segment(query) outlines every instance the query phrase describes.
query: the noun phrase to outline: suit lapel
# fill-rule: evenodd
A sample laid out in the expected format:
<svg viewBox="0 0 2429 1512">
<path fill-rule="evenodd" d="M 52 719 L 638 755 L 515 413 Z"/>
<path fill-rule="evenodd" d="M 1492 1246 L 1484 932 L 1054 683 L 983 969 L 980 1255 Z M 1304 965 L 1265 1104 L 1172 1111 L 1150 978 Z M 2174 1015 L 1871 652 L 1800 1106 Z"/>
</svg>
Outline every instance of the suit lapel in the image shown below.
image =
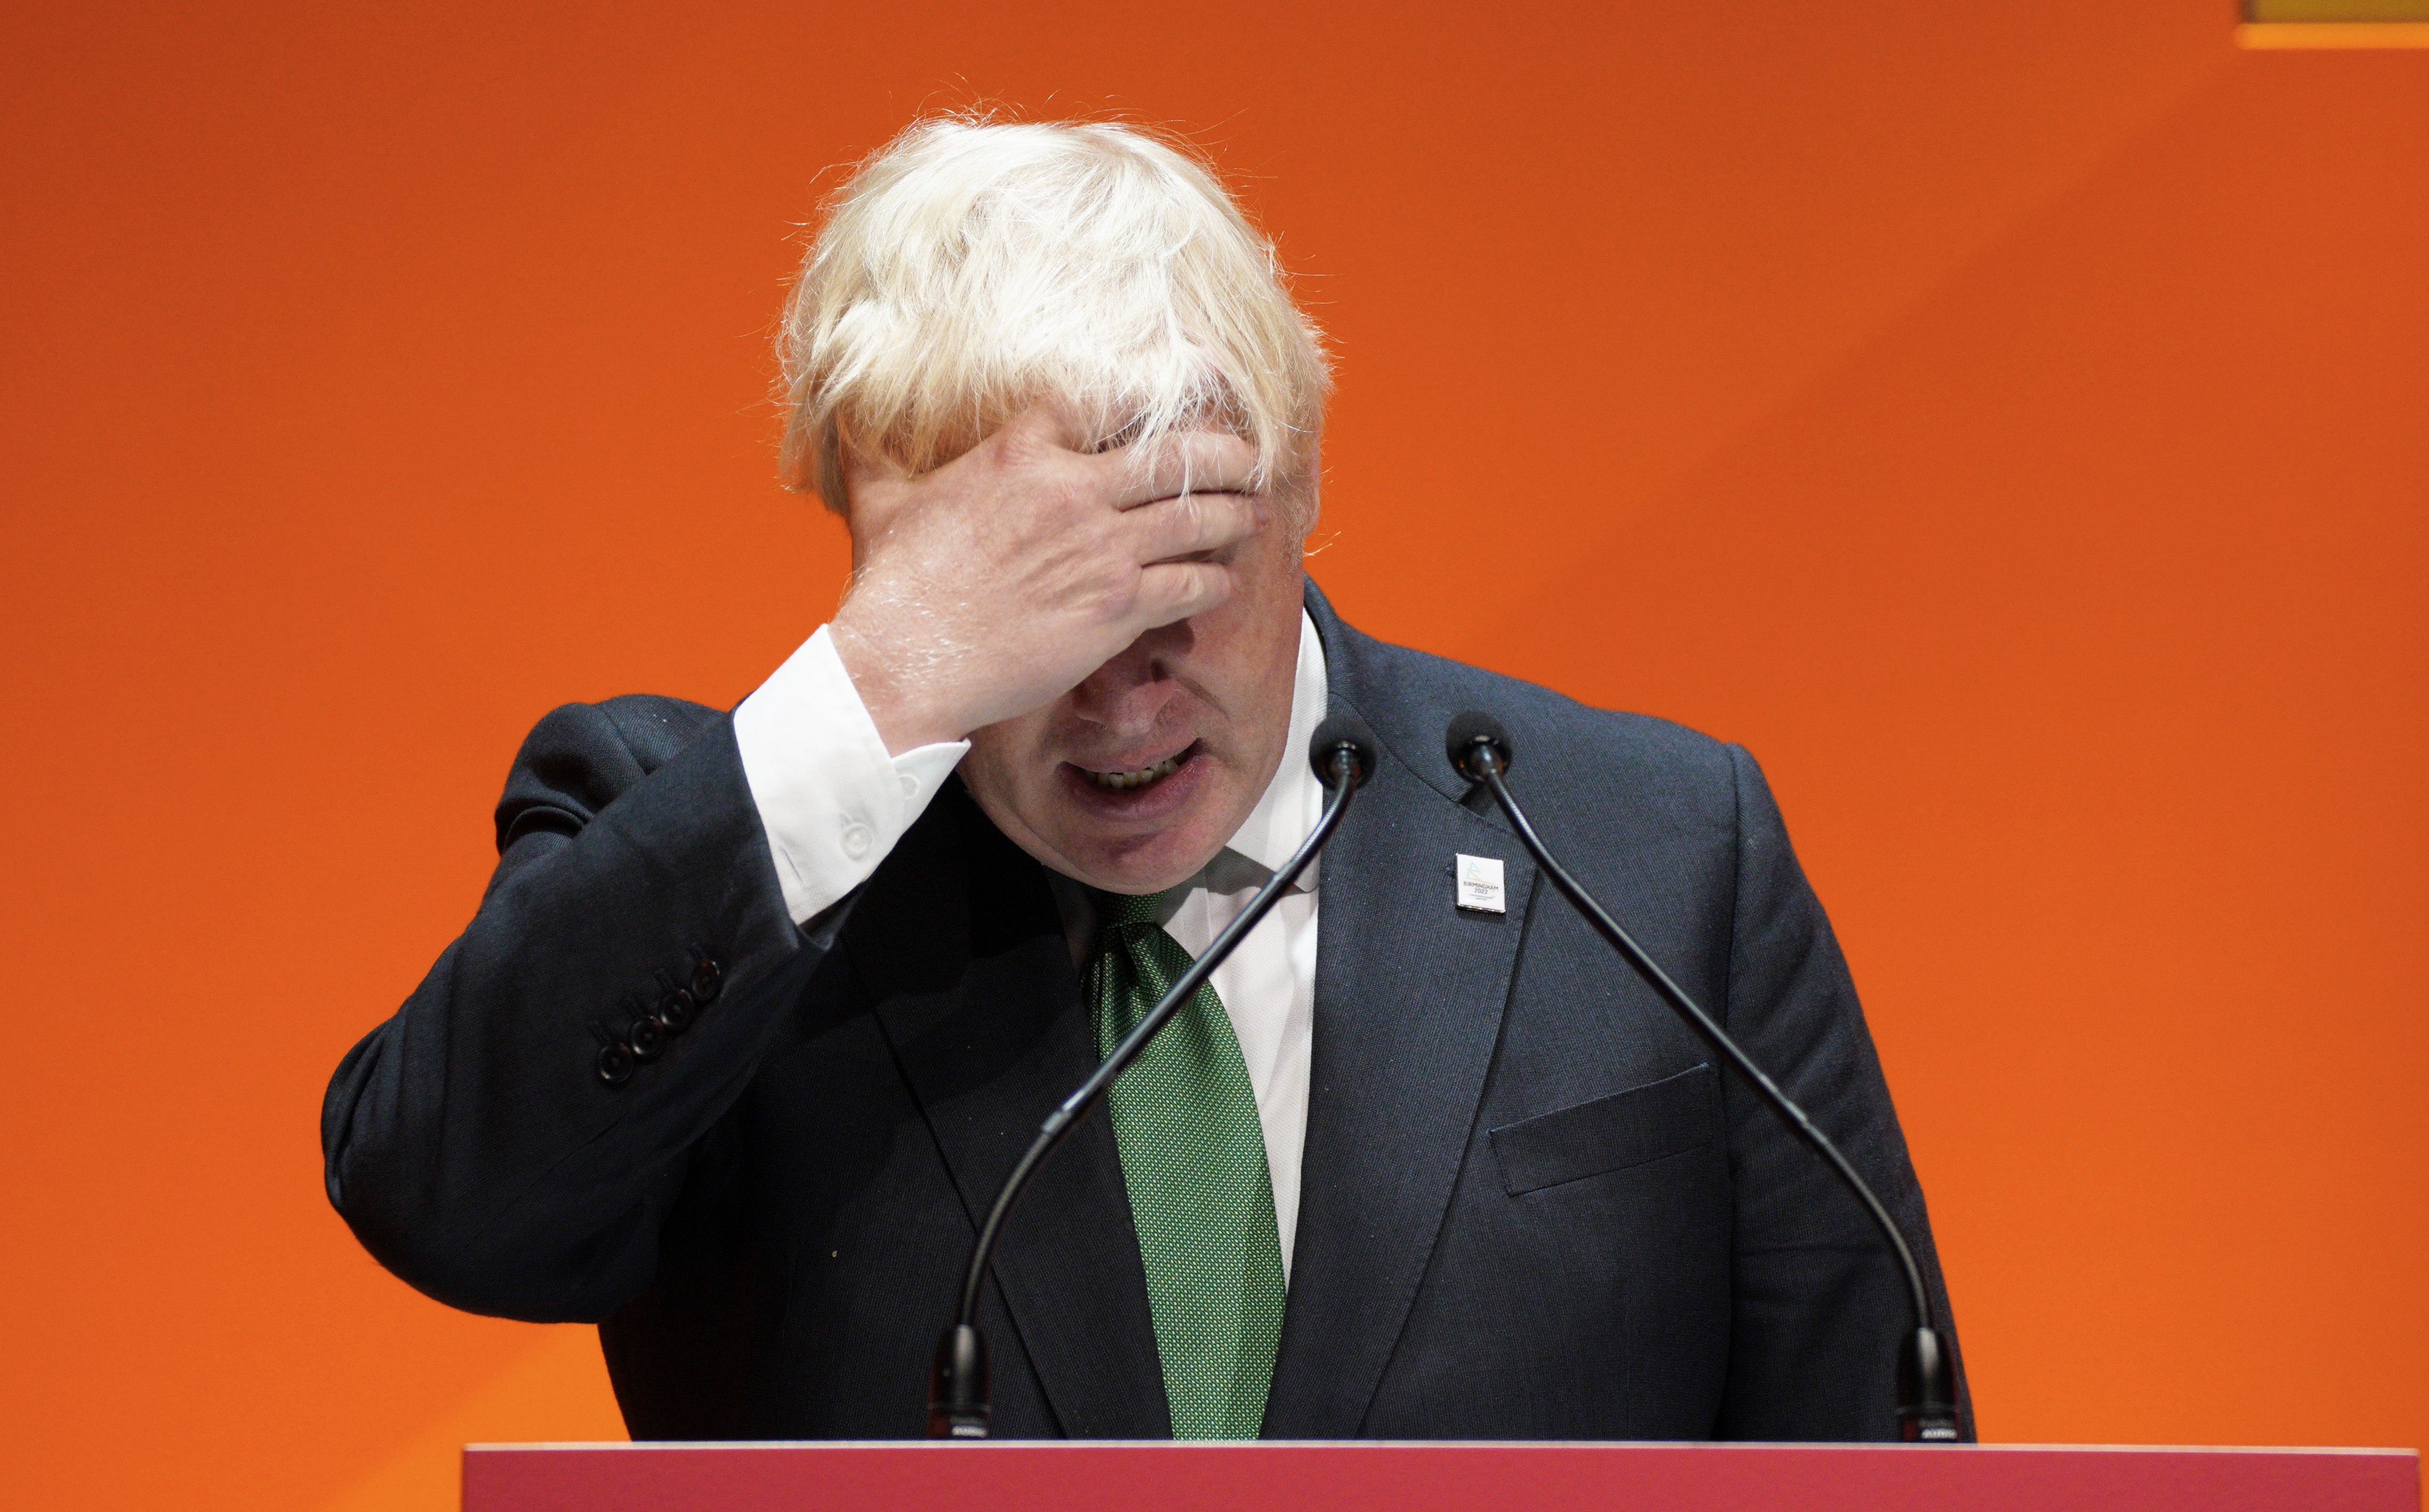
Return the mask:
<svg viewBox="0 0 2429 1512">
<path fill-rule="evenodd" d="M 1298 1227 L 1284 1324 L 1264 1437 L 1336 1439 L 1357 1434 L 1425 1274 L 1464 1159 L 1535 887 L 1534 868 L 1500 823 L 1471 812 L 1417 763 L 1441 764 L 1437 712 L 1397 698 L 1390 669 L 1367 666 L 1367 642 L 1341 624 L 1311 583 L 1308 598 L 1326 648 L 1331 703 L 1360 712 L 1382 741 L 1380 767 L 1329 848 L 1322 871 L 1314 1036 Z M 881 868 L 847 928 L 849 949 L 970 1219 L 972 1232 L 1048 1110 L 1096 1066 L 1096 1051 L 1060 923 L 1040 868 L 1002 837 L 953 783 Z M 1142 1264 L 1110 1121 L 1091 1116 L 1042 1172 L 1008 1225 L 994 1271 L 1001 1298 L 1064 1433 L 1076 1438 L 1166 1438 L 1171 1434 Z M 1462 852 L 1504 860 L 1507 915 L 1463 913 L 1454 907 L 1453 856 Z"/>
<path fill-rule="evenodd" d="M 1332 705 L 1356 709 L 1382 742 L 1380 767 L 1330 845 L 1321 872 L 1313 1060 L 1298 1225 L 1285 1321 L 1264 1436 L 1333 1439 L 1356 1436 L 1424 1275 L 1467 1148 L 1534 888 L 1534 867 L 1504 828 L 1467 810 L 1423 779 L 1410 758 L 1441 762 L 1438 731 L 1414 749 L 1425 714 L 1397 708 L 1388 680 L 1366 674 L 1360 647 L 1311 587 L 1310 601 L 1325 642 Z M 1508 913 L 1464 913 L 1454 907 L 1454 856 L 1462 853 L 1503 859 Z"/>
<path fill-rule="evenodd" d="M 1047 1112 L 1093 1070 L 1098 1058 L 1057 913 L 1038 865 L 1003 839 L 954 782 L 906 837 L 853 913 L 851 949 L 888 1039 L 976 1229 Z M 1141 1260 L 1110 1120 L 1089 1117 L 1041 1171 L 1006 1226 L 992 1274 L 1063 1432 L 1073 1438 L 1168 1438 L 1170 1428 Z"/>
</svg>

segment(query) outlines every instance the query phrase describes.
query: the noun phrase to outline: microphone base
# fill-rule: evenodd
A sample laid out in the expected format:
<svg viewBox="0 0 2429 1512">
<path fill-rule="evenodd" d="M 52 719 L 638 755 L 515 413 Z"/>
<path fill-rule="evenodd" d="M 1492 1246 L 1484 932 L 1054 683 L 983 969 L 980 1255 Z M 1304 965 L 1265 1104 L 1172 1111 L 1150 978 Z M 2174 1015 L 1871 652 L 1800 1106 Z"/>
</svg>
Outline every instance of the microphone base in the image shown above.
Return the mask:
<svg viewBox="0 0 2429 1512">
<path fill-rule="evenodd" d="M 974 1324 L 960 1323 L 948 1330 L 939 1340 L 932 1370 L 927 1432 L 931 1439 L 983 1440 L 989 1437 L 991 1422 L 991 1383 L 987 1346 Z"/>
<path fill-rule="evenodd" d="M 989 1438 L 989 1413 L 984 1410 L 972 1414 L 941 1414 L 936 1404 L 931 1404 L 928 1437 L 932 1439 L 969 1441 L 982 1441 Z"/>
<path fill-rule="evenodd" d="M 1953 1366 L 1939 1334 L 1929 1327 L 1919 1327 L 1907 1337 L 1901 1348 L 1898 1371 L 1898 1416 L 1903 1442 L 1953 1443 L 1959 1441 L 1959 1427 L 1952 1383 Z"/>
</svg>

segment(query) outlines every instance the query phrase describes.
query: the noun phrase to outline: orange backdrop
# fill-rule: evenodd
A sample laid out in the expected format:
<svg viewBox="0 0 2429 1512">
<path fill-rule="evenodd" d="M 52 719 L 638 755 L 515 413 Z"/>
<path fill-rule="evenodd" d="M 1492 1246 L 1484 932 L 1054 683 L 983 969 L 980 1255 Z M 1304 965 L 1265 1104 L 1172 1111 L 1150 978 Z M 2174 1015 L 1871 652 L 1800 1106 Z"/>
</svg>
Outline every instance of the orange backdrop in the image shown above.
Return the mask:
<svg viewBox="0 0 2429 1512">
<path fill-rule="evenodd" d="M 845 567 L 839 528 L 772 486 L 766 335 L 822 178 L 927 107 L 992 98 L 1038 113 L 1113 109 L 1191 131 L 1278 233 L 1341 359 L 1317 572 L 1363 628 L 1747 743 L 1765 763 L 1853 959 L 1931 1199 L 1987 1436 L 2002 1439 L 2420 1443 L 2429 1433 L 2424 1248 L 2424 574 L 2429 549 L 2429 54 L 2238 54 L 2227 0 L 1422 6 L 820 5 L 54 5 L 18 8 L 0 49 L 6 501 L 1 949 L 13 967 L 0 1114 L 7 1161 L 5 1479 L 32 1505 L 360 1508 L 447 1505 L 457 1442 L 620 1433 L 590 1336 L 452 1314 L 366 1259 L 320 1195 L 316 1109 L 339 1053 L 399 1001 L 472 908 L 490 861 L 487 811 L 520 732 L 550 705 L 642 688 L 731 704 L 824 616 Z"/>
</svg>

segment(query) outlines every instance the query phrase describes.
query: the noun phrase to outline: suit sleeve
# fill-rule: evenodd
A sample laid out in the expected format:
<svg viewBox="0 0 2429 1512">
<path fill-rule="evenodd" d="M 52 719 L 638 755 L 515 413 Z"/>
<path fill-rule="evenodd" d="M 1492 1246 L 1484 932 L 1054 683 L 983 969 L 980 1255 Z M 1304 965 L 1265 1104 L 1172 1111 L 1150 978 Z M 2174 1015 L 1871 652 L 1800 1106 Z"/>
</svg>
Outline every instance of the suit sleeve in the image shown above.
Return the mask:
<svg viewBox="0 0 2429 1512">
<path fill-rule="evenodd" d="M 688 1150 L 740 1094 L 800 985 L 830 950 L 850 899 L 798 928 L 788 912 L 728 717 L 711 717 L 686 742 L 649 733 L 617 702 L 559 708 L 535 728 L 516 760 L 497 818 L 502 859 L 475 916 L 397 1012 L 347 1054 L 330 1083 L 322 1116 L 326 1187 L 331 1202 L 379 1262 L 435 1299 L 470 1310 L 534 1321 L 597 1321 L 646 1287 L 654 1273 L 659 1222 L 682 1186 Z M 705 999 L 688 1015 L 655 1011 L 678 989 Z M 652 1052 L 645 1015 L 683 1024 Z M 615 1041 L 643 1047 L 619 1076 Z"/>
<path fill-rule="evenodd" d="M 1859 1203 L 1746 1086 L 1725 1077 L 1736 1221 L 1730 1365 L 1718 1437 L 1787 1441 L 1896 1438 L 1895 1385 L 1898 1346 L 1911 1327 L 1909 1297 L 1896 1260 Z M 1921 1192 L 1847 967 L 1825 913 L 1795 859 L 1776 803 L 1754 759 L 1731 746 L 1738 814 L 1738 855 L 1726 1025 L 1752 1057 L 1842 1149 L 1897 1221 L 1923 1267 L 1937 1326 L 1954 1352 L 1956 1336 Z M 1972 1412 L 1959 1364 L 1961 1435 L 1974 1438 Z"/>
</svg>

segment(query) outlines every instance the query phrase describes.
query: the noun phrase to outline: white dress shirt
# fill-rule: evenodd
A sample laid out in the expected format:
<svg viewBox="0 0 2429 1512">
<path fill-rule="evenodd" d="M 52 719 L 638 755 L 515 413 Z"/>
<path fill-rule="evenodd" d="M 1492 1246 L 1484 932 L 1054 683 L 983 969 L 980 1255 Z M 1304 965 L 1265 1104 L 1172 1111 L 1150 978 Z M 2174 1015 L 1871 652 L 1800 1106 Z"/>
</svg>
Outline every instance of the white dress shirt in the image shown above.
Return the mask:
<svg viewBox="0 0 2429 1512">
<path fill-rule="evenodd" d="M 890 756 L 823 626 L 735 711 L 734 724 L 745 775 L 771 849 L 788 912 L 798 925 L 826 910 L 869 878 L 970 748 L 967 742 L 938 743 Z M 1292 1262 L 1310 1082 L 1319 863 L 1308 869 L 1264 921 L 1213 975 L 1212 982 L 1232 1023 L 1255 1095 L 1264 1136 L 1286 1284 Z M 1305 837 L 1322 812 L 1324 795 L 1304 756 L 1327 706 L 1329 681 L 1314 621 L 1303 613 L 1289 728 L 1279 767 L 1258 803 L 1224 849 L 1182 888 L 1165 927 L 1192 957 L 1201 953 Z M 1095 950 L 1093 912 L 1084 889 L 1049 872 L 1079 962 Z"/>
</svg>

